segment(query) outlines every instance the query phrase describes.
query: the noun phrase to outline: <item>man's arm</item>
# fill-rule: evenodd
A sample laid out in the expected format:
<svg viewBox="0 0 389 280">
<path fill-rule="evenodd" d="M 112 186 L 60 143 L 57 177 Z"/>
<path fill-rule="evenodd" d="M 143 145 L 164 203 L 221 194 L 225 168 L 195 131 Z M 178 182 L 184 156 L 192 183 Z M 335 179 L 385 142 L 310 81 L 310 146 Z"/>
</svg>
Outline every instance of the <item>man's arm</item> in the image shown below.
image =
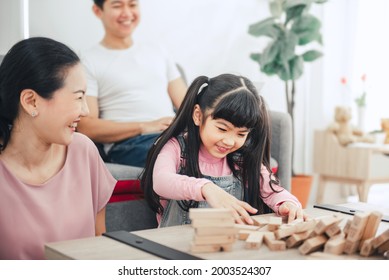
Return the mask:
<svg viewBox="0 0 389 280">
<path fill-rule="evenodd" d="M 171 99 L 174 107 L 177 109 L 179 108 L 186 94 L 187 88 L 186 84 L 182 78 L 181 77 L 169 82 L 168 87 L 168 92 Z"/>
<path fill-rule="evenodd" d="M 78 126 L 78 131 L 86 135 L 94 141 L 102 143 L 109 143 L 121 141 L 125 139 L 146 133 L 161 132 L 169 126 L 172 118 L 168 117 L 149 122 L 117 122 L 99 119 L 98 102 L 96 97 L 86 96 L 90 114 L 86 117 L 82 118 Z"/>
</svg>

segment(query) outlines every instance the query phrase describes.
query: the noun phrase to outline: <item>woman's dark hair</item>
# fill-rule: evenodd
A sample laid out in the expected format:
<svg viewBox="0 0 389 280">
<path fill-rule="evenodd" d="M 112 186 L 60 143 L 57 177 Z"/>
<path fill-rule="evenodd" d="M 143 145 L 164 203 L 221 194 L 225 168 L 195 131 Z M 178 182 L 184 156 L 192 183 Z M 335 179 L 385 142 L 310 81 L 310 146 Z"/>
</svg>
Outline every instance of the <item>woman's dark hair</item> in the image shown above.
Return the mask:
<svg viewBox="0 0 389 280">
<path fill-rule="evenodd" d="M 194 123 L 192 117 L 195 104 L 199 104 L 205 120 L 209 115 L 214 119 L 225 119 L 237 127 L 245 127 L 251 129 L 244 145 L 234 153 L 227 155 L 227 161 L 235 177 L 239 179 L 245 187 L 244 200 L 254 207 L 258 209 L 258 213 L 264 213 L 267 208 L 262 201 L 258 186 L 262 187 L 263 179 L 260 172 L 262 163 L 270 172 L 270 185 L 273 190 L 272 183 L 279 183 L 278 179 L 272 174 L 270 167 L 270 146 L 271 136 L 269 116 L 263 98 L 259 96 L 254 86 L 247 78 L 230 74 L 223 74 L 211 79 L 204 76 L 197 77 L 190 86 L 173 122 L 161 135 L 150 150 L 148 154 L 146 166 L 141 178 L 141 185 L 146 199 L 153 211 L 162 214 L 164 210 L 160 202 L 160 197 L 154 192 L 152 175 L 156 159 L 161 150 L 170 138 L 175 137 L 186 131 L 186 153 L 184 174 L 190 176 L 199 178 L 203 177 L 199 168 L 198 154 L 201 142 L 199 134 L 199 129 Z M 194 202 L 180 202 L 188 207 L 196 207 Z"/>
<path fill-rule="evenodd" d="M 13 46 L 5 56 L 0 66 L 0 152 L 5 149 L 9 141 L 11 128 L 19 114 L 20 98 L 20 93 L 25 89 L 29 89 L 33 90 L 42 97 L 46 99 L 50 99 L 55 91 L 63 87 L 67 72 L 70 67 L 74 66 L 80 62 L 79 57 L 70 48 L 63 44 L 52 39 L 40 37 L 35 37 L 20 41 Z"/>
</svg>

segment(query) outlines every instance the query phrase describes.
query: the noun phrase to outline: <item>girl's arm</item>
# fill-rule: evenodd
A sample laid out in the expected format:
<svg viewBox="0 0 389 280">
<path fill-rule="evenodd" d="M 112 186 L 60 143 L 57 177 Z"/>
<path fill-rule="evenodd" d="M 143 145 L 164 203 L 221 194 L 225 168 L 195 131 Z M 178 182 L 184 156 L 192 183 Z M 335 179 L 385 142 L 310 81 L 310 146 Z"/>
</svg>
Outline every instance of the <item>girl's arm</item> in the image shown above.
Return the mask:
<svg viewBox="0 0 389 280">
<path fill-rule="evenodd" d="M 171 139 L 164 147 L 161 151 L 156 161 L 153 174 L 153 187 L 155 192 L 160 196 L 167 199 L 205 201 L 212 207 L 217 208 L 227 208 L 232 210 L 235 219 L 237 223 L 243 223 L 242 218 L 249 224 L 254 224 L 248 213 L 249 212 L 255 214 L 257 210 L 249 205 L 248 203 L 241 201 L 226 192 L 209 180 L 202 178 L 197 178 L 176 174 L 180 166 L 180 147 L 178 141 L 175 139 Z"/>
<path fill-rule="evenodd" d="M 264 165 L 260 170 L 264 180 L 262 187 L 260 189 L 263 201 L 277 214 L 281 216 L 288 216 L 288 220 L 291 221 L 297 218 L 306 218 L 302 210 L 301 204 L 296 197 L 286 190 L 280 186 L 273 183 L 272 184 L 273 189 L 281 192 L 276 192 L 271 189 L 270 184 L 269 172 Z"/>
<path fill-rule="evenodd" d="M 161 151 L 156 160 L 153 172 L 153 190 L 160 196 L 167 199 L 182 200 L 186 200 L 205 201 L 201 193 L 201 188 L 206 184 L 210 182 L 209 180 L 202 178 L 189 177 L 189 176 L 177 174 L 180 164 L 180 146 L 177 140 L 174 138 L 167 142 Z"/>
</svg>

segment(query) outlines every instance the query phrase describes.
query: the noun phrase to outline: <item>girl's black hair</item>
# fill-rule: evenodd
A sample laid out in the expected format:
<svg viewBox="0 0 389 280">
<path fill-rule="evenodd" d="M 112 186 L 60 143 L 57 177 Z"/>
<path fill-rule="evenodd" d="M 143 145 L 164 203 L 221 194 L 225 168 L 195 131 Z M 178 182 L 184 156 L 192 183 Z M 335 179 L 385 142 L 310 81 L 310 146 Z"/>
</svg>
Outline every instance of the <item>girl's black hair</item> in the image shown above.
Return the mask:
<svg viewBox="0 0 389 280">
<path fill-rule="evenodd" d="M 146 199 L 153 211 L 162 214 L 164 210 L 160 202 L 160 197 L 153 191 L 153 169 L 158 155 L 168 140 L 184 132 L 186 133 L 186 154 L 184 175 L 200 178 L 204 176 L 200 173 L 198 155 L 201 142 L 198 126 L 194 124 L 192 117 L 195 104 L 199 105 L 205 120 L 209 115 L 214 119 L 225 119 L 237 127 L 247 127 L 250 131 L 244 145 L 237 151 L 227 155 L 227 161 L 235 177 L 239 179 L 245 187 L 244 200 L 254 207 L 258 209 L 258 213 L 264 213 L 267 208 L 261 198 L 259 187 L 263 185 L 263 178 L 260 171 L 262 163 L 270 173 L 270 185 L 273 191 L 272 183 L 279 184 L 278 180 L 272 173 L 270 167 L 270 146 L 271 136 L 269 116 L 263 98 L 259 96 L 254 86 L 247 78 L 230 74 L 223 74 L 210 79 L 204 76 L 197 77 L 190 86 L 173 122 L 161 135 L 149 151 L 145 168 L 141 176 L 141 185 Z M 189 208 L 196 205 L 192 202 L 181 202 Z"/>
<path fill-rule="evenodd" d="M 46 99 L 52 98 L 54 92 L 64 86 L 64 82 L 69 68 L 78 64 L 80 60 L 76 53 L 64 44 L 48 38 L 39 37 L 35 37 L 20 41 L 13 46 L 5 56 L 0 66 L 0 152 L 5 149 L 9 141 L 11 128 L 19 114 L 20 94 L 24 89 L 29 89 L 33 90 L 42 97 Z"/>
</svg>

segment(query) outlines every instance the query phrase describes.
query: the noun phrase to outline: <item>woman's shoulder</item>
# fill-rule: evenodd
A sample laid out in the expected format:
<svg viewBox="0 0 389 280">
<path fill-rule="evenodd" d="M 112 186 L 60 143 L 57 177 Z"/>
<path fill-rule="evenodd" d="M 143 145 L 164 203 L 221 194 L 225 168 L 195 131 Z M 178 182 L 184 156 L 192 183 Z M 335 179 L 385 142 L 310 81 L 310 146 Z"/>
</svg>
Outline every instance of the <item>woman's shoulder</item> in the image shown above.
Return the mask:
<svg viewBox="0 0 389 280">
<path fill-rule="evenodd" d="M 77 132 L 75 132 L 74 135 L 73 141 L 72 143 L 76 142 L 85 143 L 87 145 L 94 144 L 92 140 L 84 134 Z"/>
<path fill-rule="evenodd" d="M 90 138 L 85 135 L 81 133 L 75 132 L 73 138 L 73 140 L 70 145 L 71 148 L 78 151 L 87 150 L 87 151 L 94 150 L 92 151 L 97 150 L 97 148 L 94 143 Z"/>
</svg>

